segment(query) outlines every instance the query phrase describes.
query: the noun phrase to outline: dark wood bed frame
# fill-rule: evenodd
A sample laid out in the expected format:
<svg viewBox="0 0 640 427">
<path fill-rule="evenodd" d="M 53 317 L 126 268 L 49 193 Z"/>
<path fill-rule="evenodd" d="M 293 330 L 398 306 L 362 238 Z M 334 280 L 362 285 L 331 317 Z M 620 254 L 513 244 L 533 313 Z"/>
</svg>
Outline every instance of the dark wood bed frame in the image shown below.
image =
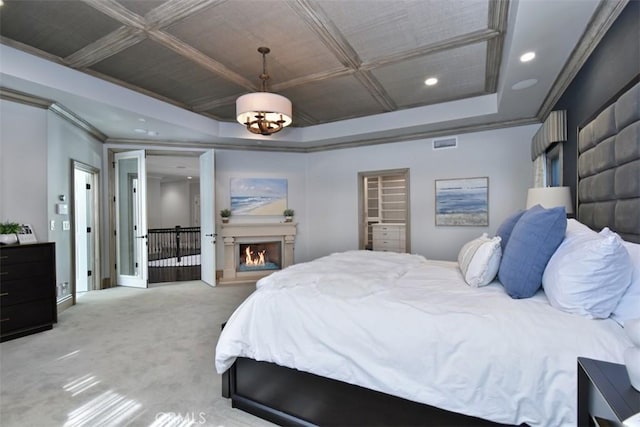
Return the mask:
<svg viewBox="0 0 640 427">
<path fill-rule="evenodd" d="M 442 426 L 495 426 L 502 425 L 481 419 L 447 411 L 354 385 L 266 362 L 261 362 L 246 358 L 238 358 L 232 367 L 222 375 L 222 396 L 231 399 L 233 407 L 239 409 L 280 425 L 297 426 L 371 426 L 382 425 L 423 426 L 427 425 Z"/>
</svg>

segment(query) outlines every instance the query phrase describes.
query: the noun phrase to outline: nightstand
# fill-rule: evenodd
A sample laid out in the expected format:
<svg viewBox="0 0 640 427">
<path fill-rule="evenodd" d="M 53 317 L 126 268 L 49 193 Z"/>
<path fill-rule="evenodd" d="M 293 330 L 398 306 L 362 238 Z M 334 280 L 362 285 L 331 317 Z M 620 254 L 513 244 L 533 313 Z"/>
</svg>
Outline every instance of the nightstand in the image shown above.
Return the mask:
<svg viewBox="0 0 640 427">
<path fill-rule="evenodd" d="M 585 358 L 578 358 L 578 382 L 577 415 L 578 426 L 621 426 L 623 421 L 640 411 L 640 392 L 636 391 L 631 385 L 626 369 L 624 365 Z"/>
</svg>

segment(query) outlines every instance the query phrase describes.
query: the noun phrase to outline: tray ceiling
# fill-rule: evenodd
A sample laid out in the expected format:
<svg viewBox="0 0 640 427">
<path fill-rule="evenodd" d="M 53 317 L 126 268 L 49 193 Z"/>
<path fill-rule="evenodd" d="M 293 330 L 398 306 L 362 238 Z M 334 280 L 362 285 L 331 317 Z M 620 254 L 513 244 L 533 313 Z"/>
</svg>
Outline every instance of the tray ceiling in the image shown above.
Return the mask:
<svg viewBox="0 0 640 427">
<path fill-rule="evenodd" d="M 234 122 L 236 97 L 259 89 L 258 75 L 262 66 L 258 46 L 268 46 L 267 67 L 272 80 L 269 90 L 290 97 L 294 106 L 294 126 L 302 127 L 456 100 L 496 92 L 506 28 L 509 2 L 503 1 L 479 0 L 450 1 L 436 0 L 304 0 L 286 1 L 264 0 L 225 0 L 122 1 L 108 0 L 61 1 L 6 1 L 0 12 L 0 33 L 3 43 L 52 59 L 60 63 L 221 121 Z M 426 87 L 423 81 L 433 75 L 440 80 L 436 86 Z"/>
</svg>

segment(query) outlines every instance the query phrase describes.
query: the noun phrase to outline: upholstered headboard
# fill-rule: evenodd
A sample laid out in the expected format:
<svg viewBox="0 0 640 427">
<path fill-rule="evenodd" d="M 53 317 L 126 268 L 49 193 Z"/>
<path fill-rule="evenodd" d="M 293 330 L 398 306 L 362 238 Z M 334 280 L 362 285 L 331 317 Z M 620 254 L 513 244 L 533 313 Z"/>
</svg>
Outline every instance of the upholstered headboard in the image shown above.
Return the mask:
<svg viewBox="0 0 640 427">
<path fill-rule="evenodd" d="M 606 226 L 617 232 L 627 241 L 640 242 L 640 82 L 619 97 L 593 120 L 579 130 L 578 147 L 578 220 L 595 230 L 599 230 Z"/>
</svg>

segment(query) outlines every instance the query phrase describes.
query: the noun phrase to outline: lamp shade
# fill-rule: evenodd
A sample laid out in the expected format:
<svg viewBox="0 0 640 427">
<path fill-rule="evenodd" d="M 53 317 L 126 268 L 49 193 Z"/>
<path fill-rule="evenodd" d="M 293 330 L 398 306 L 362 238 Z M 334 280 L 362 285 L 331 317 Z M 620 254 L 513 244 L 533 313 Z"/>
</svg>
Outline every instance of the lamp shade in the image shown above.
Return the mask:
<svg viewBox="0 0 640 427">
<path fill-rule="evenodd" d="M 538 204 L 545 208 L 561 207 L 565 207 L 567 214 L 571 214 L 574 212 L 571 198 L 570 187 L 537 187 L 535 188 L 529 188 L 527 197 L 526 210 Z"/>
<path fill-rule="evenodd" d="M 290 125 L 292 121 L 292 104 L 290 100 L 283 96 L 274 93 L 266 92 L 256 92 L 240 96 L 236 101 L 236 109 L 237 121 L 242 124 L 254 121 L 255 117 L 258 113 L 264 114 L 264 118 L 270 122 L 275 122 L 279 120 L 284 120 L 283 127 Z"/>
</svg>

